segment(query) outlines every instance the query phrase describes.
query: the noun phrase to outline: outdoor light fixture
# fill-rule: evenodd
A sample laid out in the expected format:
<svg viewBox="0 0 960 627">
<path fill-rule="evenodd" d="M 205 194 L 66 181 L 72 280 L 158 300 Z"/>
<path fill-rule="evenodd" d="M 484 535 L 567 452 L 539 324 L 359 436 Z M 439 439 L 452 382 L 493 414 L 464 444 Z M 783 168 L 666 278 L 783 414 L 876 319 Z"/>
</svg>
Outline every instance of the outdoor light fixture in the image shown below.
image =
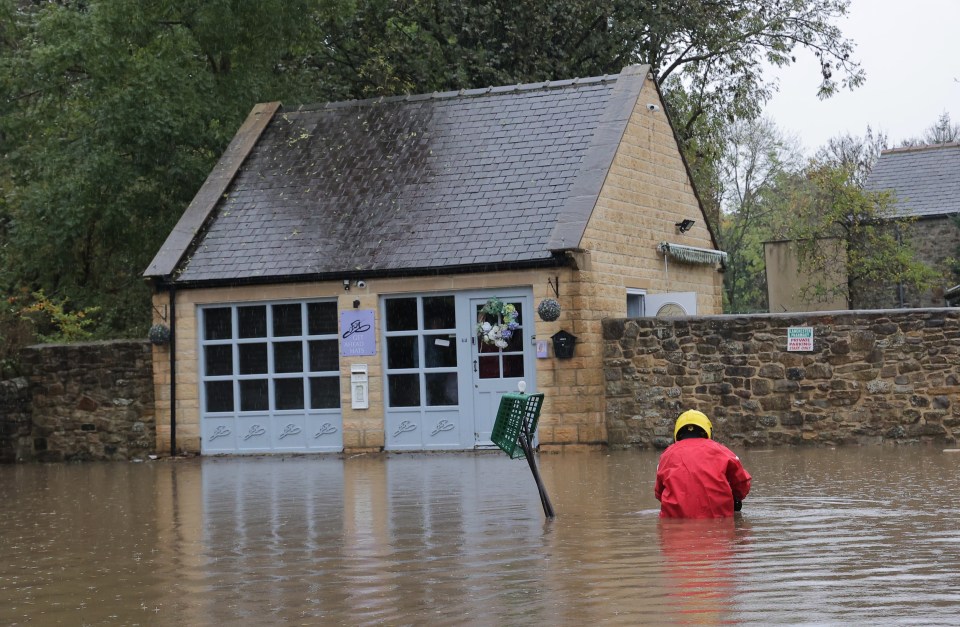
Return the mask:
<svg viewBox="0 0 960 627">
<path fill-rule="evenodd" d="M 342 282 L 345 291 L 349 291 L 350 289 L 350 280 L 345 278 Z"/>
<path fill-rule="evenodd" d="M 686 233 L 695 225 L 695 221 L 690 219 L 685 219 L 680 222 L 676 223 L 675 225 L 680 233 Z"/>
</svg>

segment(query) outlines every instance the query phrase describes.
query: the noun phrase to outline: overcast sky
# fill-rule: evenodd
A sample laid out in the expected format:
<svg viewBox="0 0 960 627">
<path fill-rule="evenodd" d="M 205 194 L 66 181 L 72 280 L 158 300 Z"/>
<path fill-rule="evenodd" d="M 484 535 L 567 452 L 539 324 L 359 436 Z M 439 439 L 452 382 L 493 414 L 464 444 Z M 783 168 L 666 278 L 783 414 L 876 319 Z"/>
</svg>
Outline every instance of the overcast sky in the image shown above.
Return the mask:
<svg viewBox="0 0 960 627">
<path fill-rule="evenodd" d="M 856 43 L 855 55 L 866 72 L 866 83 L 853 91 L 842 91 L 825 101 L 817 100 L 816 91 L 819 81 L 819 66 L 810 53 L 802 52 L 794 65 L 777 71 L 780 81 L 780 91 L 766 107 L 766 113 L 783 132 L 796 136 L 809 154 L 832 138 L 847 131 L 854 136 L 864 136 L 867 126 L 886 132 L 891 147 L 898 145 L 901 140 L 921 135 L 926 128 L 934 124 L 943 112 L 949 113 L 954 124 L 960 123 L 960 0 L 852 0 L 848 17 L 839 23 L 845 35 Z"/>
</svg>

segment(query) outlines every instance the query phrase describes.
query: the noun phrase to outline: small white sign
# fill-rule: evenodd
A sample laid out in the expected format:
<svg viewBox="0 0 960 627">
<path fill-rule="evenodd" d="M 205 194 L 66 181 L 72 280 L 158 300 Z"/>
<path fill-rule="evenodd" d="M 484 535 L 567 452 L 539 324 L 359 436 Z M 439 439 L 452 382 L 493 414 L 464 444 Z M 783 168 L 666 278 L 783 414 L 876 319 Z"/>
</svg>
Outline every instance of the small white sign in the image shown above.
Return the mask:
<svg viewBox="0 0 960 627">
<path fill-rule="evenodd" d="M 812 327 L 788 327 L 787 348 L 788 352 L 792 352 L 813 351 L 814 347 L 814 333 Z"/>
<path fill-rule="evenodd" d="M 536 340 L 536 354 L 537 358 L 543 359 L 548 357 L 548 344 L 546 340 Z"/>
</svg>

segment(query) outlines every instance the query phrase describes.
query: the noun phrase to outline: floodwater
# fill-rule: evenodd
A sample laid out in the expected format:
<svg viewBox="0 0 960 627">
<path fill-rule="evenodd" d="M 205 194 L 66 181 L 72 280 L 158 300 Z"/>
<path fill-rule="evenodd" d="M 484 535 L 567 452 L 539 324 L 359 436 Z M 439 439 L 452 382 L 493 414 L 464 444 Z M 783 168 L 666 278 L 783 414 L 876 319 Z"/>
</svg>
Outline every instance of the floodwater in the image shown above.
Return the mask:
<svg viewBox="0 0 960 627">
<path fill-rule="evenodd" d="M 214 458 L 153 462 L 2 466 L 0 474 L 0 624 L 7 625 L 402 625 L 871 624 L 947 625 L 960 623 L 960 454 L 919 447 L 740 451 L 755 484 L 739 517 L 724 521 L 660 521 L 652 493 L 657 453 L 631 451 L 541 455 L 538 463 L 557 518 L 546 521 L 528 465 L 499 453 L 233 458 Z"/>
</svg>

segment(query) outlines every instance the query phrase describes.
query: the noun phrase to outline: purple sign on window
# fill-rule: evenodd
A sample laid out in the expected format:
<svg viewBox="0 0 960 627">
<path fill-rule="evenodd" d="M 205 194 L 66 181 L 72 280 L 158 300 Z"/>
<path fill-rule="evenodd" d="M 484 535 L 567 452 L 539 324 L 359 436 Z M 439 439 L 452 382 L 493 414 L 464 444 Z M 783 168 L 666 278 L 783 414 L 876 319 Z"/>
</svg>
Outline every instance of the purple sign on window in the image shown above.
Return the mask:
<svg viewBox="0 0 960 627">
<path fill-rule="evenodd" d="M 340 328 L 341 336 L 341 357 L 376 355 L 376 347 L 374 325 L 374 310 L 346 310 L 341 312 L 341 324 Z"/>
</svg>

